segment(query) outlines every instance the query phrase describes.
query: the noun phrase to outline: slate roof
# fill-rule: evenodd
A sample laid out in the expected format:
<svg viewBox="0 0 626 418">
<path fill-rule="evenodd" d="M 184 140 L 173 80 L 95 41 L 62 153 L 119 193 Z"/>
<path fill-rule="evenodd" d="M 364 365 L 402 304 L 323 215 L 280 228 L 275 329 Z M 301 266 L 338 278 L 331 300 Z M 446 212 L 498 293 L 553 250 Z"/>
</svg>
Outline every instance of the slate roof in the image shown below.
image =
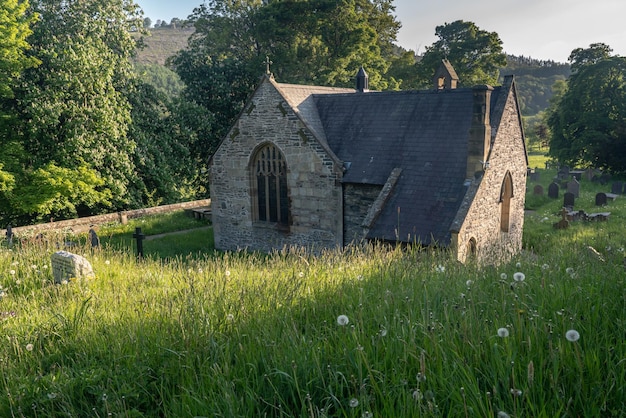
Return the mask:
<svg viewBox="0 0 626 418">
<path fill-rule="evenodd" d="M 450 226 L 467 191 L 466 172 L 468 141 L 473 109 L 473 89 L 445 90 L 353 93 L 349 94 L 318 94 L 314 96 L 318 116 L 329 146 L 347 168 L 343 179 L 344 183 L 384 185 L 394 168 L 401 168 L 402 172 L 392 192 L 370 230 L 368 237 L 391 241 L 418 242 L 427 245 L 433 244 L 446 245 L 450 243 Z M 496 88 L 491 97 L 494 104 L 500 89 Z"/>
</svg>

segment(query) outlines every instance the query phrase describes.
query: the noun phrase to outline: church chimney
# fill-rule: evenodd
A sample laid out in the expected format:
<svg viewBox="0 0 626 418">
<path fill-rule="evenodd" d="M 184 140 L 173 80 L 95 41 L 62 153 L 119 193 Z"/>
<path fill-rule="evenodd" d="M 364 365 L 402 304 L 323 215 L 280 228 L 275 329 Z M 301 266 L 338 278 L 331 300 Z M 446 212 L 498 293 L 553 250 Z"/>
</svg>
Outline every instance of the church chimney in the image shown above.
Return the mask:
<svg viewBox="0 0 626 418">
<path fill-rule="evenodd" d="M 357 74 L 356 79 L 356 90 L 359 92 L 367 92 L 369 91 L 368 80 L 368 76 L 363 67 L 361 66 Z"/>
<path fill-rule="evenodd" d="M 487 165 L 487 158 L 489 153 L 491 140 L 490 109 L 491 94 L 493 87 L 486 85 L 480 85 L 473 88 L 473 110 L 472 121 L 469 134 L 468 153 L 467 161 L 466 178 L 470 179 L 475 177 L 479 172 L 481 176 Z"/>
</svg>

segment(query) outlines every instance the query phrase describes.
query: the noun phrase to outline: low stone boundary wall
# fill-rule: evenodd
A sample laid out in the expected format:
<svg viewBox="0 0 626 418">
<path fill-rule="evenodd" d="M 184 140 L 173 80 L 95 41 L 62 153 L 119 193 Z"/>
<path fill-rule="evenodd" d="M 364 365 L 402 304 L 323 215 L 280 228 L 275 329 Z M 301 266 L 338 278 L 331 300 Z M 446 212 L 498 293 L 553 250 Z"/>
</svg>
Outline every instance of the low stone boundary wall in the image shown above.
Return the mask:
<svg viewBox="0 0 626 418">
<path fill-rule="evenodd" d="M 139 218 L 144 216 L 162 213 L 166 213 L 184 209 L 190 209 L 200 207 L 210 207 L 211 203 L 211 199 L 204 199 L 193 201 L 133 210 L 73 219 L 47 223 L 17 227 L 12 227 L 12 232 L 17 235 L 23 234 L 38 233 L 49 231 L 53 231 L 71 229 L 75 232 L 88 229 L 90 225 L 99 225 L 107 223 L 116 222 L 124 223 L 129 219 Z M 6 228 L 0 231 L 0 240 L 6 238 Z"/>
</svg>

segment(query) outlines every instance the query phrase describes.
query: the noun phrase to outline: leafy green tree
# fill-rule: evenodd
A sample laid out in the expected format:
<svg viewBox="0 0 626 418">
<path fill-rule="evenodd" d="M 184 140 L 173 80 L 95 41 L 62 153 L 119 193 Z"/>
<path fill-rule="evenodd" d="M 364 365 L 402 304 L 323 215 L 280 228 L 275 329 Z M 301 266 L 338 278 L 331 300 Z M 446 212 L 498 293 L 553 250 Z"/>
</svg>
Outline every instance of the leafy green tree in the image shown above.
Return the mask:
<svg viewBox="0 0 626 418">
<path fill-rule="evenodd" d="M 189 48 L 178 53 L 169 63 L 186 83 L 185 98 L 209 108 L 215 118 L 214 137 L 221 138 L 233 122 L 245 101 L 256 85 L 269 57 L 273 63 L 271 70 L 280 82 L 341 86 L 352 86 L 354 77 L 360 65 L 365 65 L 370 77 L 370 87 L 374 89 L 397 88 L 398 82 L 385 76 L 389 64 L 381 52 L 391 50 L 391 41 L 395 39 L 399 25 L 391 14 L 393 8 L 391 0 L 339 0 L 275 1 L 245 0 L 234 2 L 223 0 L 213 0 L 198 7 L 191 18 L 196 30 L 189 40 Z"/>
<path fill-rule="evenodd" d="M 28 157 L 27 166 L 34 170 L 49 164 L 64 168 L 86 167 L 99 173 L 113 196 L 110 200 L 115 208 L 138 204 L 129 200 L 129 185 L 135 177 L 132 155 L 135 145 L 126 137 L 130 120 L 130 106 L 126 97 L 134 78 L 130 59 L 135 50 L 135 41 L 129 32 L 143 26 L 138 7 L 130 0 L 89 0 L 68 2 L 63 0 L 31 0 L 31 13 L 40 15 L 40 19 L 33 27 L 33 34 L 29 39 L 32 46 L 31 54 L 41 60 L 41 65 L 25 72 L 18 102 L 22 124 L 23 146 Z M 101 201 L 103 208 L 109 205 L 109 199 Z"/>
<path fill-rule="evenodd" d="M 612 49 L 607 45 L 603 43 L 594 43 L 589 46 L 589 48 L 578 48 L 572 51 L 568 59 L 570 63 L 572 71 L 575 72 L 586 65 L 591 65 L 608 58 L 611 56 Z"/>
<path fill-rule="evenodd" d="M 586 61 L 584 65 L 577 66 L 577 72 L 570 77 L 567 90 L 551 112 L 548 121 L 552 134 L 550 145 L 550 155 L 563 163 L 576 166 L 590 166 L 618 172 L 626 171 L 626 106 L 626 57 L 615 56 Z"/>
<path fill-rule="evenodd" d="M 28 1 L 8 0 L 4 0 L 0 8 L 0 38 L 2 41 L 0 44 L 0 99 L 13 97 L 13 86 L 15 81 L 25 69 L 36 65 L 38 62 L 36 58 L 27 56 L 26 52 L 30 47 L 26 39 L 31 33 L 30 25 L 36 21 L 36 15 L 30 15 L 26 13 L 29 5 Z"/>
<path fill-rule="evenodd" d="M 500 69 L 506 65 L 506 57 L 502 49 L 502 42 L 496 32 L 489 32 L 479 29 L 474 23 L 458 20 L 436 27 L 435 35 L 440 38 L 434 44 L 426 48 L 426 52 L 417 66 L 421 87 L 429 87 L 432 83 L 432 77 L 443 59 L 448 59 L 459 77 L 459 85 L 464 86 L 471 86 L 479 84 L 485 84 L 496 85 Z"/>
</svg>

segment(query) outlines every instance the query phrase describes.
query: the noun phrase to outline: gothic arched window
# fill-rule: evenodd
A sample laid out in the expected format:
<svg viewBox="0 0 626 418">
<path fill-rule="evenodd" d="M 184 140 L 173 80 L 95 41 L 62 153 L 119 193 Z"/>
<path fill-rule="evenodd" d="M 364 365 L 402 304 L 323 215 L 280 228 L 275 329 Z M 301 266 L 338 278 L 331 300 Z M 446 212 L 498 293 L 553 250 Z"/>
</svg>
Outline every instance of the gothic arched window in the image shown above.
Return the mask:
<svg viewBox="0 0 626 418">
<path fill-rule="evenodd" d="M 509 232 L 510 220 L 510 202 L 513 195 L 513 185 L 512 178 L 510 172 L 506 172 L 501 188 L 500 200 L 501 206 L 501 219 L 500 228 L 501 232 Z"/>
<path fill-rule="evenodd" d="M 264 222 L 276 223 L 282 225 L 288 225 L 289 221 L 289 206 L 288 197 L 287 178 L 286 174 L 287 170 L 285 159 L 280 150 L 272 144 L 268 144 L 258 150 L 253 160 L 252 167 L 252 191 L 254 220 Z"/>
</svg>

